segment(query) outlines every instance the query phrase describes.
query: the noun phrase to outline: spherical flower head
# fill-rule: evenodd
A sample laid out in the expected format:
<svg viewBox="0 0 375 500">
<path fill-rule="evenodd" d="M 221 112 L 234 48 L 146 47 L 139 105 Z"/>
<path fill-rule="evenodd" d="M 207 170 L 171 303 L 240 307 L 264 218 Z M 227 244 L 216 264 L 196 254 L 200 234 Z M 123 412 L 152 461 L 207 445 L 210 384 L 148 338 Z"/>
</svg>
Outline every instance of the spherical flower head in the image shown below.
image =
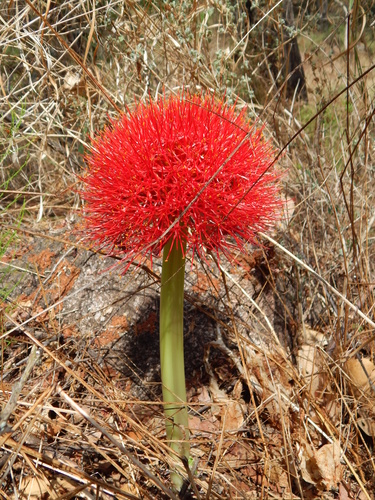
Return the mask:
<svg viewBox="0 0 375 500">
<path fill-rule="evenodd" d="M 178 245 L 205 259 L 206 252 L 213 252 L 218 255 L 221 250 L 229 256 L 234 245 L 242 248 L 244 242 L 253 242 L 257 232 L 265 230 L 276 220 L 280 209 L 279 176 L 273 169 L 274 152 L 269 142 L 264 139 L 262 131 L 253 129 L 242 112 L 236 112 L 235 106 L 230 106 L 210 95 L 192 95 L 184 92 L 178 96 L 162 97 L 155 102 L 139 103 L 132 112 L 123 115 L 118 122 L 113 122 L 94 139 L 86 159 L 88 170 L 83 178 L 84 186 L 82 196 L 85 201 L 84 219 L 87 238 L 112 254 L 120 254 L 130 262 L 140 255 L 159 255 L 165 244 L 172 238 L 172 247 Z"/>
</svg>

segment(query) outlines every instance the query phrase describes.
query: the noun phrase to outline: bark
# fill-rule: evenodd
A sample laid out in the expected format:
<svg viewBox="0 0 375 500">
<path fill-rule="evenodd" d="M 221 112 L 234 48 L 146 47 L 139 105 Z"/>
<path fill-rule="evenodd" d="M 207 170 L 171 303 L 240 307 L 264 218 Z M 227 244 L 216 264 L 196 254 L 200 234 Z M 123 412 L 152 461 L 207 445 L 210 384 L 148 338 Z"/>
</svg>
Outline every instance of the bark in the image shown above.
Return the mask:
<svg viewBox="0 0 375 500">
<path fill-rule="evenodd" d="M 305 75 L 298 43 L 297 37 L 291 34 L 291 28 L 295 28 L 295 24 L 292 0 L 285 0 L 285 22 L 287 27 L 284 31 L 285 40 L 287 40 L 284 47 L 285 65 L 285 79 L 287 79 L 286 88 L 286 93 L 287 97 L 293 97 L 296 91 L 298 96 L 306 101 L 308 100 L 307 96 L 306 81 Z"/>
<path fill-rule="evenodd" d="M 320 28 L 323 30 L 327 28 L 328 24 L 328 0 L 321 0 L 320 5 L 320 21 L 319 19 Z"/>
</svg>

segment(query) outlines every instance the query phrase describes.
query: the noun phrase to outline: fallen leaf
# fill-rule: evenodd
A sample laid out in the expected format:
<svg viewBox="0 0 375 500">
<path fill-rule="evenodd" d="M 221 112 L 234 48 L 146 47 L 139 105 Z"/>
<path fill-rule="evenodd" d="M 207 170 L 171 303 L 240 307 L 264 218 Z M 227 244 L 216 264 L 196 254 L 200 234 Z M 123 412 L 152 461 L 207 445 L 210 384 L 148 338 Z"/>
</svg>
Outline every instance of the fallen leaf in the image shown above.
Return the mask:
<svg viewBox="0 0 375 500">
<path fill-rule="evenodd" d="M 355 359 L 349 359 L 345 364 L 345 368 L 347 373 L 351 380 L 357 388 L 363 391 L 368 393 L 374 389 L 375 383 L 375 365 L 367 358 L 362 358 L 361 360 Z"/>
<path fill-rule="evenodd" d="M 315 452 L 315 456 L 314 456 L 316 464 L 320 477 L 320 483 L 327 491 L 338 485 L 342 478 L 342 467 L 340 463 L 341 455 L 341 449 L 339 443 L 335 442 L 324 445 Z"/>
<path fill-rule="evenodd" d="M 337 442 L 327 444 L 316 450 L 305 440 L 302 445 L 298 444 L 297 448 L 298 452 L 299 471 L 300 475 L 305 482 L 316 485 L 320 490 L 328 491 L 339 484 L 342 478 L 342 467 L 340 462 L 341 456 L 341 450 L 340 446 Z"/>
<path fill-rule="evenodd" d="M 316 478 L 314 477 L 314 473 L 311 469 L 310 463 L 311 459 L 314 455 L 314 451 L 311 446 L 307 441 L 304 441 L 302 447 L 300 443 L 296 443 L 297 454 L 299 466 L 299 471 L 300 475 L 305 482 L 315 485 L 316 483 Z M 293 462 L 291 465 L 293 469 L 295 468 Z"/>
<path fill-rule="evenodd" d="M 284 490 L 284 494 L 286 493 L 291 494 L 289 477 L 287 473 L 281 466 L 276 463 L 272 465 L 270 472 L 270 479 L 273 483 L 277 485 L 279 492 L 281 488 L 282 489 Z"/>
<path fill-rule="evenodd" d="M 95 431 L 91 433 L 86 435 L 86 438 L 88 442 L 93 444 L 97 444 L 100 439 L 101 439 L 102 435 L 101 431 Z"/>
<path fill-rule="evenodd" d="M 303 323 L 299 329 L 297 334 L 298 340 L 300 344 L 307 344 L 311 346 L 317 346 L 324 347 L 328 343 L 326 334 L 316 330 L 312 329 L 307 325 Z"/>
<path fill-rule="evenodd" d="M 375 423 L 372 419 L 368 418 L 358 418 L 357 420 L 357 424 L 361 431 L 365 433 L 366 435 L 370 437 L 374 437 L 375 435 Z"/>
<path fill-rule="evenodd" d="M 212 415 L 206 418 L 194 415 L 189 418 L 189 429 L 195 433 L 198 433 L 207 438 L 212 439 L 212 434 L 219 432 L 218 423 L 216 417 Z"/>
<path fill-rule="evenodd" d="M 349 497 L 348 492 L 344 485 L 341 483 L 340 482 L 339 489 L 339 497 L 338 495 L 339 500 L 349 500 Z"/>
<path fill-rule="evenodd" d="M 239 402 L 235 401 L 229 401 L 227 405 L 222 407 L 220 414 L 222 420 L 222 424 L 225 431 L 236 431 L 242 427 L 244 421 L 244 417 L 242 408 Z"/>
<path fill-rule="evenodd" d="M 76 482 L 67 478 L 57 476 L 50 480 L 46 477 L 36 476 L 31 477 L 29 476 L 23 479 L 20 488 L 23 498 L 30 500 L 39 500 L 42 498 L 48 498 L 57 500 L 67 493 L 73 491 L 77 486 Z"/>
<path fill-rule="evenodd" d="M 298 350 L 296 358 L 299 371 L 304 383 L 313 397 L 316 398 L 320 396 L 322 391 L 326 385 L 326 374 L 323 368 L 321 353 L 315 346 L 307 344 L 303 344 Z"/>
<path fill-rule="evenodd" d="M 79 95 L 84 95 L 85 83 L 85 81 L 83 77 L 78 73 L 74 73 L 70 71 L 68 71 L 65 76 L 63 86 L 63 90 L 67 91 L 72 93 L 75 92 Z"/>
<path fill-rule="evenodd" d="M 239 442 L 235 442 L 228 450 L 224 455 L 224 459 L 226 463 L 230 468 L 237 469 L 247 466 L 251 463 L 258 460 L 258 458 L 254 451 L 247 446 L 245 446 Z"/>
</svg>

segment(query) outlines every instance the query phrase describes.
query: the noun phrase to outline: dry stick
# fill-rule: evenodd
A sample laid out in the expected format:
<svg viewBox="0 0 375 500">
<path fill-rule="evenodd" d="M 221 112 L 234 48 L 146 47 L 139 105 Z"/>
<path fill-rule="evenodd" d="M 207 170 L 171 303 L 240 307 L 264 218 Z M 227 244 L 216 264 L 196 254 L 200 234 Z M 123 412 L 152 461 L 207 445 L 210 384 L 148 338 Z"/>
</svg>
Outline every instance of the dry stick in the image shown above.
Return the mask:
<svg viewBox="0 0 375 500">
<path fill-rule="evenodd" d="M 33 404 L 26 411 L 22 413 L 16 423 L 13 425 L 11 430 L 13 433 L 23 426 L 24 422 L 28 422 L 29 424 L 34 412 L 40 406 L 44 406 L 46 402 L 49 398 L 53 390 L 53 387 L 47 387 L 39 396 Z M 4 444 L 5 441 L 1 441 L 0 446 Z"/>
<path fill-rule="evenodd" d="M 373 70 L 375 69 L 375 64 L 369 67 L 369 68 L 341 90 L 328 101 L 293 135 L 277 154 L 271 166 L 274 164 L 294 140 L 324 111 L 337 99 L 343 94 L 347 92 L 347 90 L 353 86 L 366 76 Z"/>
<path fill-rule="evenodd" d="M 83 60 L 83 64 L 86 65 L 86 63 L 88 55 L 92 40 L 95 31 L 96 11 L 95 4 L 95 0 L 93 0 L 92 7 L 92 16 L 90 29 L 88 37 L 84 56 Z"/>
<path fill-rule="evenodd" d="M 38 273 L 35 272 L 22 267 L 11 264 L 7 262 L 0 261 L 0 265 L 4 265 L 3 266 L 12 268 L 29 274 L 38 275 Z M 39 274 L 42 278 L 45 278 L 45 276 L 41 274 Z"/>
<path fill-rule="evenodd" d="M 194 478 L 194 474 L 196 470 L 198 463 L 198 458 L 194 459 L 194 462 L 192 467 L 190 469 L 189 462 L 186 457 L 182 456 L 181 459 L 182 461 L 188 476 L 190 484 L 197 498 L 197 500 L 201 500 L 201 496 L 200 495 Z M 185 483 L 184 481 L 184 485 L 179 494 L 180 498 L 184 498 L 184 495 L 186 492 L 187 488 L 185 488 Z M 184 493 L 183 495 L 182 493 L 184 489 Z"/>
<path fill-rule="evenodd" d="M 339 58 L 351 51 L 360 41 L 362 37 L 366 24 L 367 21 L 365 12 L 362 6 L 360 6 L 360 10 L 361 9 L 363 14 L 361 31 L 360 32 L 356 39 L 348 45 L 347 49 L 346 49 L 342 51 L 338 54 L 334 56 L 328 61 L 321 66 L 323 67 L 327 65 L 327 64 L 331 64 Z"/>
<path fill-rule="evenodd" d="M 11 431 L 11 428 L 7 424 L 9 418 L 15 409 L 17 405 L 17 401 L 22 390 L 35 364 L 39 360 L 40 352 L 37 348 L 35 344 L 31 350 L 27 364 L 23 373 L 19 381 L 14 384 L 12 389 L 12 393 L 10 398 L 5 407 L 2 411 L 0 415 L 0 434 Z"/>
<path fill-rule="evenodd" d="M 225 425 L 226 421 L 227 411 L 224 413 L 224 417 L 222 423 L 222 429 L 218 446 L 216 454 L 216 456 L 212 469 L 211 475 L 208 483 L 208 487 L 205 499 L 209 500 L 212 487 L 216 471 L 219 464 L 219 461 L 223 444 L 225 431 Z"/>
<path fill-rule="evenodd" d="M 278 400 L 277 400 L 279 407 L 279 412 L 281 424 L 282 437 L 284 446 L 285 460 L 287 472 L 289 487 L 290 491 L 294 491 L 293 490 L 291 482 L 291 478 L 292 474 L 290 468 L 292 467 L 290 462 L 293 456 L 293 450 L 290 441 L 291 439 L 289 431 L 288 435 L 289 439 L 287 439 L 286 433 L 287 431 L 281 399 L 280 387 L 275 385 L 272 375 L 272 372 L 270 372 L 272 378 L 272 382 L 277 391 Z M 302 500 L 303 498 L 303 492 L 299 475 L 300 474 L 296 474 L 295 478 Z M 287 459 L 290 452 L 290 460 Z M 292 464 L 296 466 L 295 462 Z"/>
<path fill-rule="evenodd" d="M 253 387 L 250 381 L 249 372 L 247 368 L 247 364 L 245 359 L 244 350 L 240 342 L 240 338 L 239 333 L 234 320 L 233 310 L 231 306 L 231 300 L 230 302 L 229 292 L 225 277 L 227 275 L 222 272 L 222 276 L 231 316 L 232 318 L 233 328 L 237 344 L 239 351 L 242 367 L 239 371 L 239 373 L 243 374 L 247 384 L 250 393 L 250 397 L 254 410 L 255 417 L 257 422 L 261 440 L 264 444 L 264 448 L 265 458 L 261 484 L 261 498 L 263 500 L 266 477 L 266 473 L 268 472 L 269 454 L 264 434 L 261 423 L 259 414 L 254 396 L 254 392 Z M 219 332 L 220 332 L 218 324 L 217 326 Z"/>
<path fill-rule="evenodd" d="M 6 190 L 0 189 L 0 194 L 19 194 L 33 196 L 41 196 L 39 195 L 50 197 L 58 197 L 59 195 L 60 194 L 55 194 L 45 193 L 35 192 L 19 190 Z"/>
<path fill-rule="evenodd" d="M 26 411 L 11 429 L 7 427 L 4 431 L 5 435 L 0 440 L 0 447 L 3 448 L 6 442 L 9 446 L 13 443 L 15 443 L 12 450 L 13 454 L 0 470 L 0 482 L 1 484 L 12 469 L 18 454 L 22 454 L 21 450 L 23 447 L 29 431 L 25 431 L 18 442 L 13 441 L 10 435 L 23 425 L 23 422 L 28 421 L 28 429 L 32 428 L 36 420 L 38 415 L 33 415 L 34 411 L 44 403 L 49 397 L 53 389 L 53 387 L 46 389 L 38 398 L 29 410 Z"/>
<path fill-rule="evenodd" d="M 260 232 L 259 234 L 280 249 L 290 257 L 297 263 L 302 267 L 309 272 L 315 277 L 326 287 L 334 294 L 342 300 L 346 304 L 373 328 L 375 328 L 375 322 L 373 321 L 359 309 L 359 307 L 355 305 L 351 302 L 345 297 L 335 288 L 331 285 L 321 276 L 309 266 L 280 244 L 275 240 L 269 236 L 265 234 Z"/>
<path fill-rule="evenodd" d="M 128 474 L 120 464 L 120 461 L 117 456 L 113 458 L 106 452 L 101 444 L 95 444 L 95 442 L 90 440 L 90 444 L 97 454 L 102 456 L 106 464 L 111 464 L 114 469 L 118 471 L 123 478 L 127 478 Z M 149 495 L 140 484 L 136 484 L 137 489 L 138 493 L 144 496 L 144 498 L 153 499 Z"/>
<path fill-rule="evenodd" d="M 106 436 L 109 441 L 114 445 L 137 467 L 152 481 L 166 494 L 173 500 L 178 500 L 178 499 L 171 490 L 165 487 L 156 477 L 152 475 L 144 465 L 136 458 L 116 439 L 103 427 L 99 424 L 82 408 L 72 399 L 67 395 L 60 385 L 57 385 L 56 390 L 59 395 L 73 408 L 77 411 L 94 427 L 99 430 L 102 434 Z"/>
</svg>

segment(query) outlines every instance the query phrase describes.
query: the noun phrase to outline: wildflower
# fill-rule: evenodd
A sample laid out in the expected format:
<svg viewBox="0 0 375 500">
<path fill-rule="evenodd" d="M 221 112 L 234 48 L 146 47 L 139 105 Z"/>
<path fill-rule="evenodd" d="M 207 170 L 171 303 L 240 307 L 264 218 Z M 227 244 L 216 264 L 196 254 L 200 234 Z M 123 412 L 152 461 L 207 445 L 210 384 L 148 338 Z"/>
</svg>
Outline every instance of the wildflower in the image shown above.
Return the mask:
<svg viewBox="0 0 375 500">
<path fill-rule="evenodd" d="M 167 242 L 182 248 L 186 242 L 186 250 L 205 258 L 207 252 L 230 254 L 233 246 L 242 248 L 244 243 L 253 241 L 257 232 L 266 230 L 273 221 L 279 207 L 277 177 L 269 168 L 273 160 L 273 150 L 260 131 L 253 130 L 246 120 L 244 112 L 237 114 L 234 106 L 228 106 L 211 96 L 191 96 L 187 93 L 180 96 L 160 99 L 156 102 L 138 105 L 132 113 L 123 116 L 118 123 L 112 123 L 92 141 L 91 151 L 87 157 L 88 171 L 84 181 L 85 218 L 88 237 L 100 247 L 112 254 L 120 254 L 130 262 L 140 255 L 159 255 Z"/>
<path fill-rule="evenodd" d="M 130 263 L 139 256 L 159 255 L 163 249 L 160 308 L 160 345 L 161 371 L 167 438 L 174 455 L 189 458 L 189 437 L 185 382 L 183 347 L 183 309 L 185 257 L 187 252 L 205 259 L 208 252 L 230 256 L 233 248 L 242 248 L 245 242 L 253 241 L 258 231 L 265 231 L 274 221 L 280 205 L 278 194 L 278 175 L 270 168 L 273 163 L 273 149 L 260 132 L 248 125 L 244 112 L 238 114 L 234 106 L 228 106 L 211 96 L 192 96 L 186 93 L 146 104 L 139 103 L 134 111 L 121 117 L 117 124 L 113 122 L 93 140 L 91 150 L 87 156 L 88 171 L 84 179 L 85 221 L 88 237 L 100 247 L 112 254 L 121 254 Z M 181 477 L 174 471 L 171 477 L 176 490 L 182 486 Z"/>
</svg>

